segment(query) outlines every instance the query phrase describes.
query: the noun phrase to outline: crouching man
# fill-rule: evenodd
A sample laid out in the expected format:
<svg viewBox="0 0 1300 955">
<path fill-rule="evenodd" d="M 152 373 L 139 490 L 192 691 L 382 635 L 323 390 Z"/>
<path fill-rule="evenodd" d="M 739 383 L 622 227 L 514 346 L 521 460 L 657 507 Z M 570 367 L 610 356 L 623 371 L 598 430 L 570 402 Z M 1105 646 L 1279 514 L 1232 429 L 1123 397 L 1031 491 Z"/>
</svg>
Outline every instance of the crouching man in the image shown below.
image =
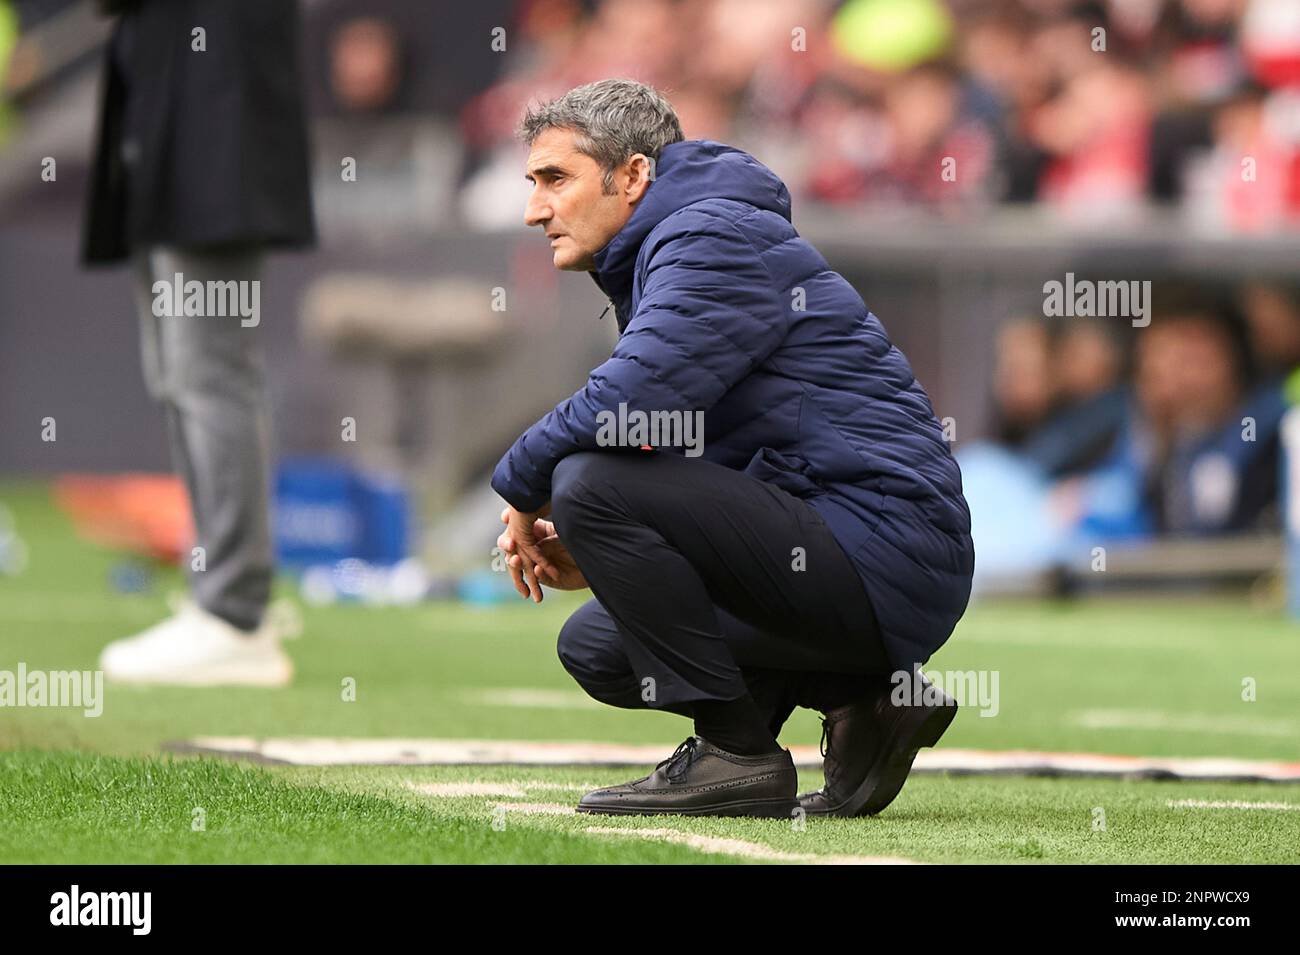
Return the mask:
<svg viewBox="0 0 1300 955">
<path fill-rule="evenodd" d="M 545 231 L 558 269 L 588 272 L 613 305 L 621 336 L 612 354 L 580 388 L 521 435 L 496 466 L 491 485 L 508 502 L 500 541 L 521 594 L 540 602 L 543 585 L 595 594 L 565 624 L 557 640 L 561 662 L 592 697 L 619 707 L 667 710 L 693 719 L 694 732 L 647 777 L 585 795 L 577 809 L 593 813 L 788 816 L 800 805 L 809 815 L 857 816 L 881 811 L 901 789 L 918 748 L 935 744 L 954 717 L 956 704 L 946 696 L 892 700 L 891 673 L 911 675 L 949 636 L 968 603 L 974 556 L 960 475 L 924 389 L 857 293 L 792 226 L 790 194 L 781 180 L 749 154 L 714 141 L 686 141 L 672 106 L 655 90 L 626 79 L 584 85 L 525 114 L 520 134 L 530 148 L 525 177 L 534 184 L 524 221 Z M 800 796 L 791 754 L 775 738 L 796 705 L 822 712 L 825 786 Z M 694 421 L 703 421 L 703 443 L 673 439 Z"/>
</svg>

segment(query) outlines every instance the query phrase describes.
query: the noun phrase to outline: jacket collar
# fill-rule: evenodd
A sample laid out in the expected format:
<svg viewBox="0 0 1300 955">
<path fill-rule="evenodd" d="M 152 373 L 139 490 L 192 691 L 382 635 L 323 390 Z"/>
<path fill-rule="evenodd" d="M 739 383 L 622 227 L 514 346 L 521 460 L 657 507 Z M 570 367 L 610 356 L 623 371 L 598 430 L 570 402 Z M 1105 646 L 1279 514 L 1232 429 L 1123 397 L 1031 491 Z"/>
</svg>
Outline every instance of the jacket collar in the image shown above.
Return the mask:
<svg viewBox="0 0 1300 955">
<path fill-rule="evenodd" d="M 773 172 L 743 151 L 712 140 L 687 140 L 665 146 L 656 165 L 655 177 L 623 228 L 593 258 L 595 269 L 590 273 L 597 285 L 614 304 L 621 333 L 630 317 L 631 297 L 637 256 L 647 236 L 665 218 L 688 205 L 709 198 L 733 199 L 776 212 L 788 220 L 791 216 L 790 196 L 785 185 Z"/>
</svg>

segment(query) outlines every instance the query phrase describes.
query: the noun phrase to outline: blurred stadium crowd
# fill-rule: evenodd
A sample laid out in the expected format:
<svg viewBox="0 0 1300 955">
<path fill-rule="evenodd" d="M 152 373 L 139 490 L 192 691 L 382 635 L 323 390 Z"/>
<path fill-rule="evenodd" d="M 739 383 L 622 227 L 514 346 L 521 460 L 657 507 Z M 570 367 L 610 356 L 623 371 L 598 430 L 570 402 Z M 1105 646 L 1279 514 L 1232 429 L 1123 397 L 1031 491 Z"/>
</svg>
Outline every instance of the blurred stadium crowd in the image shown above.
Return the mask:
<svg viewBox="0 0 1300 955">
<path fill-rule="evenodd" d="M 352 226 L 394 234 L 442 229 L 519 229 L 526 190 L 514 127 L 525 104 L 600 78 L 627 75 L 662 88 L 675 104 L 688 137 L 724 140 L 752 152 L 784 178 L 794 195 L 796 220 L 819 207 L 846 210 L 870 230 L 892 208 L 969 222 L 1022 206 L 1043 217 L 1044 231 L 1084 224 L 1125 229 L 1159 206 L 1223 235 L 1287 235 L 1300 227 L 1300 2 L 1294 0 L 486 0 L 473 4 L 416 3 L 405 0 L 303 0 L 304 50 L 317 153 L 316 200 L 325 241 Z M 1050 507 L 1060 525 L 1105 535 L 1212 534 L 1279 529 L 1279 435 L 1290 375 L 1300 368 L 1300 285 L 1271 277 L 1214 286 L 1158 283 L 1149 328 L 1089 319 L 1049 320 L 1035 314 L 1004 316 L 988 375 L 993 427 L 984 436 L 1050 485 Z M 21 105 L 30 64 L 13 40 L 74 5 L 64 0 L 0 0 L 0 64 L 10 55 L 7 86 Z M 365 202 L 343 198 L 336 167 L 342 144 L 366 157 Z"/>
<path fill-rule="evenodd" d="M 514 124 L 528 99 L 553 97 L 577 85 L 613 75 L 629 75 L 669 92 L 689 137 L 722 139 L 753 152 L 785 178 L 796 198 L 832 204 L 894 204 L 948 211 L 999 203 L 1040 203 L 1076 220 L 1109 220 L 1151 203 L 1178 203 L 1200 219 L 1242 232 L 1275 229 L 1300 221 L 1300 12 L 1294 0 L 591 0 L 491 0 L 473 8 L 392 0 L 305 0 L 308 59 L 314 70 L 316 115 L 370 123 L 380 138 L 402 143 L 405 135 L 384 118 L 444 113 L 459 156 L 460 216 L 472 226 L 516 225 L 520 190 Z M 503 31 L 491 58 L 463 39 L 484 34 L 493 23 Z M 955 160 L 947 177 L 937 174 L 945 159 Z M 1249 177 L 1242 175 L 1242 157 L 1252 160 Z M 431 46 L 431 34 L 452 38 Z"/>
<path fill-rule="evenodd" d="M 733 142 L 761 156 L 784 177 L 796 196 L 832 203 L 886 202 L 943 206 L 966 203 L 1043 202 L 1077 216 L 1098 217 L 1144 201 L 1184 202 L 1239 229 L 1271 228 L 1300 217 L 1300 10 L 1293 0 L 853 0 L 838 4 L 821 0 L 707 0 L 683 3 L 673 0 L 536 0 L 518 5 L 519 26 L 527 38 L 502 79 L 468 104 L 461 117 L 465 140 L 480 155 L 508 145 L 512 122 L 528 97 L 560 93 L 575 85 L 624 71 L 669 90 L 689 135 Z M 1244 185 L 1239 160 L 1253 157 L 1257 175 Z M 957 160 L 950 181 L 936 174 L 946 156 Z"/>
</svg>

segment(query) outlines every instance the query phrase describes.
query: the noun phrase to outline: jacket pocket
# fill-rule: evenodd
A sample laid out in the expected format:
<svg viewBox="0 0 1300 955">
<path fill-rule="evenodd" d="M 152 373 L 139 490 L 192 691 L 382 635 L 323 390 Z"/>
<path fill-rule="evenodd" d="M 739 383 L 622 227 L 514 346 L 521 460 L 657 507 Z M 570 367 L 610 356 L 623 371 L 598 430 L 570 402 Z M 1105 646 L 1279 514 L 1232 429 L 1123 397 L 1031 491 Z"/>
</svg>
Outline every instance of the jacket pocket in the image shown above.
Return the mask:
<svg viewBox="0 0 1300 955">
<path fill-rule="evenodd" d="M 811 466 L 800 457 L 780 453 L 769 447 L 762 447 L 755 453 L 743 472 L 763 482 L 780 488 L 797 497 L 805 499 L 824 493 L 824 489 L 808 472 Z"/>
</svg>

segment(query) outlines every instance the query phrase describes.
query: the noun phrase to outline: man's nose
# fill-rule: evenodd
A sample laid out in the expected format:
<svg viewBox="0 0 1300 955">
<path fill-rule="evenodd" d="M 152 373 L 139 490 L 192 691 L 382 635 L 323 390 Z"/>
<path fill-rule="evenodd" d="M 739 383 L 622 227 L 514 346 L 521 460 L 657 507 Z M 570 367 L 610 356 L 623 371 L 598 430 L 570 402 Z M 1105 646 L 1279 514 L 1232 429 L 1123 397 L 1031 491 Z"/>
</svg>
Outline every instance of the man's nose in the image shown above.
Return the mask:
<svg viewBox="0 0 1300 955">
<path fill-rule="evenodd" d="M 553 213 L 546 201 L 535 194 L 530 195 L 525 211 L 525 224 L 530 227 L 543 224 L 551 218 Z"/>
</svg>

